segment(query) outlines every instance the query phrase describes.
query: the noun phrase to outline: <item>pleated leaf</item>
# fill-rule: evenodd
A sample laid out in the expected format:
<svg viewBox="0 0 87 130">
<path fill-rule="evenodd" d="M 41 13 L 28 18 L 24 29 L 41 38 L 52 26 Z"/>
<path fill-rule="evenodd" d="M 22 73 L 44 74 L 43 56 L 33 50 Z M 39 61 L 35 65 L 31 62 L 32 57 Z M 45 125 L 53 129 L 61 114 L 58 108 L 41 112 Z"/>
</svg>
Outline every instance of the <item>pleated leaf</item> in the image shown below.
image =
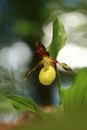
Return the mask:
<svg viewBox="0 0 87 130">
<path fill-rule="evenodd" d="M 67 110 L 69 110 L 73 111 L 72 110 L 76 111 L 74 110 L 79 111 L 79 110 L 83 111 L 86 110 L 87 113 L 87 70 L 86 68 L 81 70 L 78 72 L 78 73 L 74 83 L 71 87 L 67 89 L 61 88 L 61 94 L 62 100 L 65 110 L 69 111 Z"/>
<path fill-rule="evenodd" d="M 47 115 L 42 111 L 41 110 L 31 99 L 20 96 L 16 95 L 8 95 L 10 96 L 6 96 L 6 97 L 11 103 L 14 107 L 16 109 L 22 111 L 31 111 L 36 113 L 40 116 L 46 117 L 45 116 Z"/>
</svg>

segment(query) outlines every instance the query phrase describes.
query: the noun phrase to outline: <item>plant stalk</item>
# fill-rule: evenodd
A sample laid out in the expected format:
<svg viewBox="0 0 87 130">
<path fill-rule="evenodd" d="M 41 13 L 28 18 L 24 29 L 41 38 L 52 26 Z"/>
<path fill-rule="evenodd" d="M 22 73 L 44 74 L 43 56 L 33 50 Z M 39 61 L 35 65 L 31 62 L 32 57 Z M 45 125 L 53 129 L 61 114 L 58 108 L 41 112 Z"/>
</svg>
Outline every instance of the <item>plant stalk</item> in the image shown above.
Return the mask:
<svg viewBox="0 0 87 130">
<path fill-rule="evenodd" d="M 58 87 L 60 99 L 60 106 L 62 104 L 61 95 L 61 81 L 59 71 L 57 71 L 57 75 Z"/>
</svg>

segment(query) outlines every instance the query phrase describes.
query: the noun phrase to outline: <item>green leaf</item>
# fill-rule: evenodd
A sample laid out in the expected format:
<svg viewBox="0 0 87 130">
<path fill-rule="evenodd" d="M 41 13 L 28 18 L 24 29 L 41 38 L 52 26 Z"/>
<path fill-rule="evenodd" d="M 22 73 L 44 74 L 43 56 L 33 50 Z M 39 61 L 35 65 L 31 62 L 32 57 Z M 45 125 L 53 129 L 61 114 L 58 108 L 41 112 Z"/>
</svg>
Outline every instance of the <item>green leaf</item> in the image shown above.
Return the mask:
<svg viewBox="0 0 87 130">
<path fill-rule="evenodd" d="M 78 110 L 82 111 L 86 110 L 87 113 L 87 68 L 84 69 L 80 70 L 78 73 L 74 83 L 75 84 L 71 85 L 73 86 L 67 89 L 61 88 L 61 95 L 63 104 L 66 111 L 71 110 L 72 112 L 72 110 L 76 111 L 80 111 Z"/>
<path fill-rule="evenodd" d="M 31 111 L 36 113 L 41 117 L 47 119 L 47 118 L 51 118 L 52 116 L 52 118 L 56 117 L 57 119 L 62 118 L 64 114 L 63 107 L 62 105 L 59 105 L 55 107 L 54 108 L 49 114 L 49 112 L 47 113 L 46 111 L 46 113 L 39 108 L 31 99 L 25 98 L 21 96 L 13 95 L 8 95 L 10 96 L 6 96 L 6 97 L 11 103 L 16 110 L 23 111 Z"/>
<path fill-rule="evenodd" d="M 31 111 L 36 113 L 40 116 L 44 118 L 46 117 L 46 113 L 42 111 L 41 110 L 31 99 L 20 96 L 14 95 L 10 95 L 5 97 L 10 100 L 11 104 L 18 110 L 25 111 Z"/>
<path fill-rule="evenodd" d="M 5 113 L 3 114 L 8 113 L 14 112 L 14 108 L 13 107 L 8 101 L 3 94 L 0 93 L 0 113 Z"/>
<path fill-rule="evenodd" d="M 56 58 L 61 48 L 62 49 L 64 47 L 66 39 L 66 35 L 63 24 L 61 22 L 59 19 L 55 19 L 55 21 L 53 23 L 53 35 L 52 42 L 47 49 L 50 53 L 50 56 L 54 58 Z"/>
</svg>

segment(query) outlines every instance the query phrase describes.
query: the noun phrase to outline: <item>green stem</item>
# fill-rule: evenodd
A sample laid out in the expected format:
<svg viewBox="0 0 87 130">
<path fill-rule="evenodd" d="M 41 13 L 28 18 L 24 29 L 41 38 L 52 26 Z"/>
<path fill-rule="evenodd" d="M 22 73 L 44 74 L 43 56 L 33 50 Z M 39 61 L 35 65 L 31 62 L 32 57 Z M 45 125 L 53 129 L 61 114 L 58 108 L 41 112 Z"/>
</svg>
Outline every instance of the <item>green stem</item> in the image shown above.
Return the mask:
<svg viewBox="0 0 87 130">
<path fill-rule="evenodd" d="M 59 71 L 57 71 L 57 75 L 58 87 L 60 99 L 60 106 L 62 104 L 61 97 L 61 81 Z"/>
</svg>

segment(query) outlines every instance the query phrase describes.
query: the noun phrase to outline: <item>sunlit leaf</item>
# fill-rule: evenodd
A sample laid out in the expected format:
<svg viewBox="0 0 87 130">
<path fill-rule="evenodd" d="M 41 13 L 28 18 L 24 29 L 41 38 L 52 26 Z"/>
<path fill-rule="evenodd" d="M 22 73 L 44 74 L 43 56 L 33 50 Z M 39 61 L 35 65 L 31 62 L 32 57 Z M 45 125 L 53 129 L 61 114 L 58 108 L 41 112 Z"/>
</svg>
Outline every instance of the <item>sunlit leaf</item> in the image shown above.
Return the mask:
<svg viewBox="0 0 87 130">
<path fill-rule="evenodd" d="M 65 44 L 66 39 L 66 35 L 63 24 L 61 22 L 59 19 L 56 19 L 53 23 L 53 34 L 52 43 L 49 45 L 48 50 L 50 52 L 50 56 L 54 58 L 56 58 L 60 50 L 61 48 L 62 50 L 62 48 Z"/>
<path fill-rule="evenodd" d="M 63 89 L 62 87 L 61 92 L 62 101 L 64 105 L 64 108 L 67 110 L 78 110 L 76 111 L 81 110 L 86 110 L 87 112 L 87 70 L 86 68 L 81 70 L 78 72 L 78 73 L 74 83 L 75 84 L 71 85 L 73 86 L 67 89 Z"/>
</svg>

